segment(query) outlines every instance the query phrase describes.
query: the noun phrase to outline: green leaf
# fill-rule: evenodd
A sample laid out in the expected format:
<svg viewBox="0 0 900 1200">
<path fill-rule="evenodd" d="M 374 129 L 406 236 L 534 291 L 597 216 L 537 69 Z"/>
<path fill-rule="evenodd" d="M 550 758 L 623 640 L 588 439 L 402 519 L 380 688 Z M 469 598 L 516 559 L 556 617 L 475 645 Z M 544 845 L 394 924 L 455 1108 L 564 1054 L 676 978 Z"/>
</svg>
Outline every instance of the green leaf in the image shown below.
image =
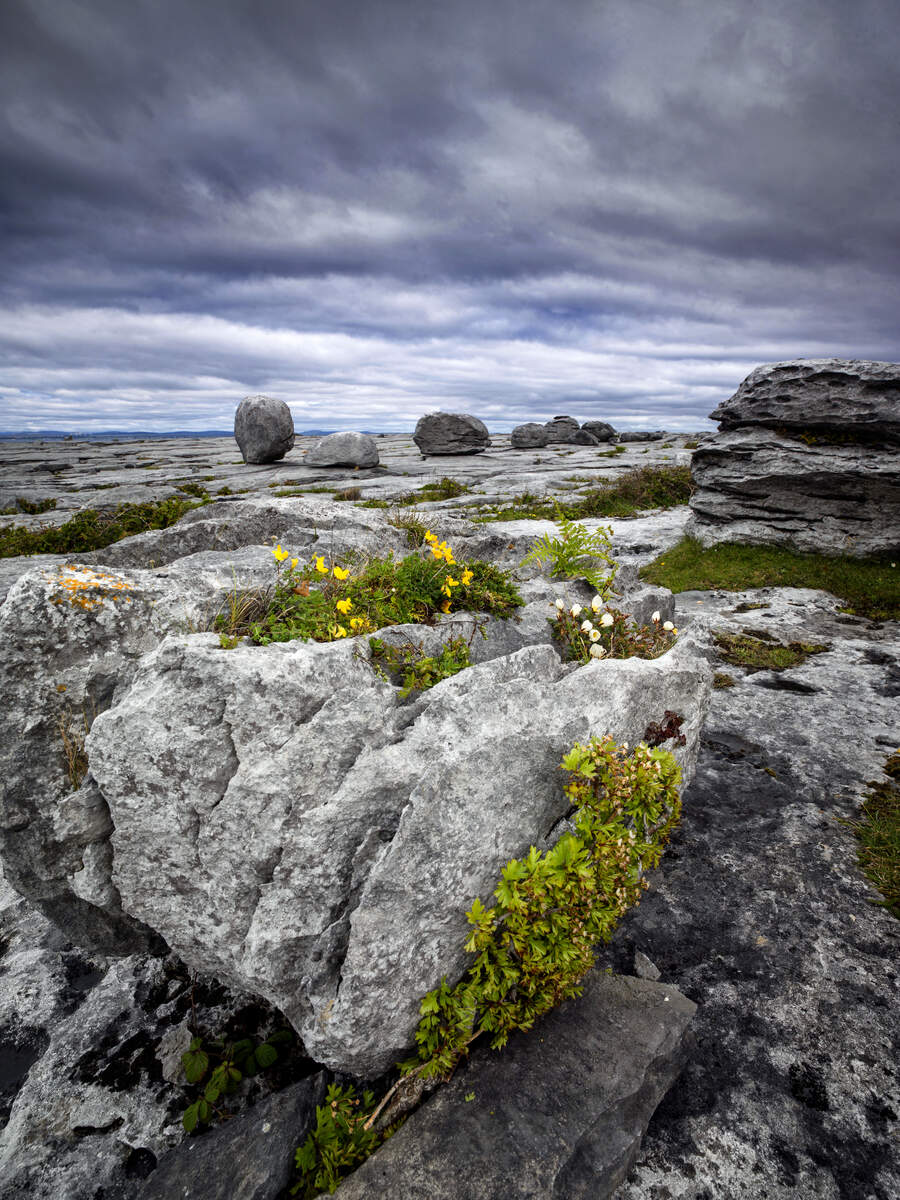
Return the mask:
<svg viewBox="0 0 900 1200">
<path fill-rule="evenodd" d="M 196 1101 L 187 1108 L 182 1117 L 182 1125 L 186 1132 L 190 1134 L 196 1129 L 199 1118 L 199 1101 Z"/>
<path fill-rule="evenodd" d="M 204 1078 L 209 1066 L 209 1056 L 205 1051 L 197 1049 L 184 1054 L 181 1059 L 187 1081 L 192 1084 L 197 1084 Z"/>
<path fill-rule="evenodd" d="M 273 1065 L 278 1060 L 278 1051 L 270 1042 L 263 1042 L 255 1049 L 255 1057 L 261 1069 L 265 1069 Z"/>
</svg>

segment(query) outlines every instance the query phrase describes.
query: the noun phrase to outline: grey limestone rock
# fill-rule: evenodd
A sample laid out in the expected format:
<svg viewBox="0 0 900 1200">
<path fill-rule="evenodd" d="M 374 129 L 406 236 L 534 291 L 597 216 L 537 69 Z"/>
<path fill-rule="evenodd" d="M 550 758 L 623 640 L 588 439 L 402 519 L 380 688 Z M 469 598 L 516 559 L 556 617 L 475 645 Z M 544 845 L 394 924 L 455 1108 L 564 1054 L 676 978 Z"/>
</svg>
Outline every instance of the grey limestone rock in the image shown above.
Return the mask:
<svg viewBox="0 0 900 1200">
<path fill-rule="evenodd" d="M 402 1128 L 339 1189 L 346 1200 L 385 1195 L 401 1200 L 544 1200 L 547 1196 L 568 1200 L 606 1200 L 626 1177 L 653 1111 L 683 1067 L 691 1044 L 689 1028 L 696 1006 L 672 987 L 636 979 L 608 976 L 596 969 L 585 978 L 583 995 L 542 1018 L 530 1033 L 514 1035 L 501 1055 L 482 1048 L 472 1054 L 472 1061 L 410 1118 Z"/>
<path fill-rule="evenodd" d="M 588 430 L 582 428 L 573 434 L 571 440 L 571 444 L 587 446 L 594 446 L 600 444 L 600 440 L 597 438 Z"/>
<path fill-rule="evenodd" d="M 284 401 L 263 395 L 244 397 L 235 413 L 234 435 L 246 464 L 264 464 L 281 460 L 294 445 L 294 428 L 292 415 L 289 407 Z"/>
<path fill-rule="evenodd" d="M 621 443 L 641 443 L 659 440 L 663 439 L 664 433 L 661 431 L 626 431 L 618 433 L 617 440 Z"/>
<path fill-rule="evenodd" d="M 379 454 L 375 439 L 369 435 L 358 432 L 341 432 L 327 435 L 315 443 L 306 454 L 305 462 L 306 466 L 349 466 L 367 468 L 379 466 Z"/>
<path fill-rule="evenodd" d="M 422 456 L 435 455 L 461 455 L 481 453 L 491 445 L 488 429 L 478 418 L 471 415 L 437 412 L 425 415 L 418 420 L 412 437 Z"/>
<path fill-rule="evenodd" d="M 567 444 L 573 442 L 576 434 L 580 431 L 579 422 L 572 417 L 565 415 L 558 415 L 544 425 L 548 435 L 548 444 Z"/>
<path fill-rule="evenodd" d="M 840 435 L 864 437 L 877 444 L 900 442 L 900 364 L 896 363 L 831 358 L 815 360 L 795 360 L 764 365 L 757 368 L 742 382 L 737 391 L 710 414 L 711 419 L 719 421 L 723 430 L 749 426 L 783 427 L 806 432 L 830 430 Z"/>
<path fill-rule="evenodd" d="M 293 1153 L 303 1139 L 303 1131 L 314 1121 L 316 1105 L 325 1102 L 325 1075 L 319 1073 L 267 1098 L 199 1138 L 187 1139 L 162 1157 L 140 1193 L 141 1200 L 278 1200 L 293 1181 Z"/>
<path fill-rule="evenodd" d="M 612 425 L 598 420 L 599 421 L 589 421 L 582 424 L 581 428 L 594 436 L 598 442 L 606 442 L 614 440 L 616 436 L 616 431 Z"/>
<path fill-rule="evenodd" d="M 546 426 L 535 422 L 520 424 L 512 430 L 510 436 L 510 443 L 512 447 L 517 449 L 542 448 L 548 444 L 549 436 Z"/>
<path fill-rule="evenodd" d="M 742 383 L 736 394 L 712 413 L 721 421 L 720 432 L 704 442 L 693 455 L 692 468 L 696 489 L 691 501 L 692 518 L 687 531 L 707 546 L 723 541 L 782 545 L 804 552 L 858 556 L 894 553 L 900 548 L 900 365 L 831 359 L 780 363 L 758 368 Z"/>
<path fill-rule="evenodd" d="M 687 746 L 678 751 L 687 782 L 708 697 L 709 671 L 686 638 L 661 660 L 604 661 L 572 669 L 547 645 L 532 645 L 468 669 L 427 691 L 412 705 L 398 705 L 395 690 L 373 672 L 360 648 L 346 642 L 241 647 L 224 654 L 210 635 L 171 637 L 142 660 L 129 692 L 95 721 L 89 740 L 90 767 L 113 816 L 113 880 L 128 914 L 151 924 L 188 963 L 241 989 L 259 993 L 286 1013 L 317 1061 L 366 1077 L 384 1070 L 410 1045 L 420 998 L 446 974 L 452 979 L 464 970 L 465 912 L 475 895 L 488 896 L 506 862 L 549 836 L 567 810 L 557 765 L 573 741 L 605 733 L 632 743 L 668 708 L 684 714 Z"/>
</svg>

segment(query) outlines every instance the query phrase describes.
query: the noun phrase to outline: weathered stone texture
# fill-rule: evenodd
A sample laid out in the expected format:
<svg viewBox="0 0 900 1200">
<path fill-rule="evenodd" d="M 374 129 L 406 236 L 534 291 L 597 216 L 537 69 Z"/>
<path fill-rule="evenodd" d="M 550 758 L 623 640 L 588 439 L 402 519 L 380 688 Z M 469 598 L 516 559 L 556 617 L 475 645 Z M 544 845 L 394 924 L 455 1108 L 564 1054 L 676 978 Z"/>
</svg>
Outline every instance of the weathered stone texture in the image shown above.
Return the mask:
<svg viewBox="0 0 900 1200">
<path fill-rule="evenodd" d="M 688 1028 L 696 1006 L 670 986 L 593 971 L 585 978 L 583 995 L 542 1018 L 530 1033 L 514 1035 L 501 1055 L 480 1047 L 469 1064 L 412 1116 L 402 1128 L 340 1188 L 347 1200 L 389 1195 L 399 1200 L 545 1200 L 548 1196 L 576 1200 L 607 1200 L 627 1175 L 653 1111 L 686 1062 L 690 1042 Z"/>
<path fill-rule="evenodd" d="M 558 415 L 544 425 L 548 435 L 548 444 L 568 444 L 573 442 L 580 428 L 579 422 L 573 417 L 565 415 Z"/>
<path fill-rule="evenodd" d="M 351 466 L 363 468 L 371 468 L 379 465 L 379 454 L 375 439 L 369 435 L 357 432 L 343 432 L 328 435 L 320 439 L 307 453 L 304 461 L 306 466 Z"/>
<path fill-rule="evenodd" d="M 278 461 L 294 446 L 294 428 L 292 415 L 289 407 L 284 401 L 263 395 L 244 397 L 235 413 L 234 435 L 246 464 L 262 464 Z"/>
<path fill-rule="evenodd" d="M 171 637 L 142 661 L 129 693 L 95 721 L 89 740 L 90 764 L 115 823 L 113 877 L 127 912 L 150 922 L 190 964 L 269 999 L 288 1016 L 318 1061 L 368 1077 L 393 1063 L 410 1043 L 421 994 L 464 969 L 465 912 L 475 895 L 488 896 L 506 862 L 549 835 L 567 809 L 557 765 L 573 741 L 609 732 L 619 741 L 636 742 L 667 707 L 684 715 L 688 746 L 679 751 L 688 780 L 709 689 L 707 668 L 685 639 L 661 660 L 606 661 L 579 668 L 563 665 L 550 645 L 530 646 L 462 672 L 425 693 L 413 706 L 398 706 L 392 687 L 376 676 L 354 643 L 291 644 L 221 652 L 213 636 Z"/>
<path fill-rule="evenodd" d="M 616 431 L 612 425 L 606 422 L 597 420 L 584 422 L 581 427 L 596 438 L 598 442 L 602 442 L 613 441 L 616 436 Z"/>
<path fill-rule="evenodd" d="M 707 546 L 723 541 L 784 545 L 803 552 L 858 556 L 893 553 L 900 549 L 900 365 L 831 359 L 780 363 L 758 368 L 743 382 L 737 392 L 711 415 L 721 421 L 720 433 L 704 441 L 694 454 L 692 466 L 696 490 L 691 500 L 692 518 L 687 531 Z"/>
<path fill-rule="evenodd" d="M 516 427 L 511 431 L 510 440 L 511 447 L 518 449 L 541 448 L 548 444 L 549 436 L 546 426 L 534 422 L 522 424 Z"/>
<path fill-rule="evenodd" d="M 422 455 L 461 455 L 481 453 L 490 446 L 490 436 L 486 426 L 478 418 L 468 414 L 455 414 L 443 412 L 436 412 L 420 417 L 412 437 Z"/>
</svg>

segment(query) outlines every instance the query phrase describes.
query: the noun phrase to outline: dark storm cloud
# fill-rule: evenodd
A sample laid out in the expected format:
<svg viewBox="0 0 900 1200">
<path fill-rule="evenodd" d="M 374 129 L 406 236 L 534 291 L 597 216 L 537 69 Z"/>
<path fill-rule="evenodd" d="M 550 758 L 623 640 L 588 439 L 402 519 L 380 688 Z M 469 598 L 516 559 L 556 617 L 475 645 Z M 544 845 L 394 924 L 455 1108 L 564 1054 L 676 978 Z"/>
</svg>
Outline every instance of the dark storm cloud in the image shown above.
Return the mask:
<svg viewBox="0 0 900 1200">
<path fill-rule="evenodd" d="M 0 290 L 0 426 L 226 426 L 242 393 L 267 390 L 290 401 L 299 425 L 363 426 L 408 427 L 424 410 L 452 406 L 478 412 L 497 428 L 570 408 L 624 425 L 693 428 L 759 362 L 797 356 L 900 357 L 896 315 L 900 252 L 898 28 L 893 0 L 657 2 L 317 3 L 288 0 L 5 0 L 0 11 L 0 178 L 4 268 Z"/>
</svg>

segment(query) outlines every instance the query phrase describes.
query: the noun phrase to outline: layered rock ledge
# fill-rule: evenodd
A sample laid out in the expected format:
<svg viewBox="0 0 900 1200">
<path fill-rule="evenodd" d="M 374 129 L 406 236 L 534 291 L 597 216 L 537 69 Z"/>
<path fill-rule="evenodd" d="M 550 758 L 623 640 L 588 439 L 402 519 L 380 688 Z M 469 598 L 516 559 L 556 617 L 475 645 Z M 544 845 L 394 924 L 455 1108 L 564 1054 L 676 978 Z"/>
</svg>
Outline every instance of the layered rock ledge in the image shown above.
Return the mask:
<svg viewBox="0 0 900 1200">
<path fill-rule="evenodd" d="M 705 545 L 728 541 L 786 546 L 802 552 L 863 556 L 897 552 L 900 540 L 900 364 L 830 359 L 777 363 L 755 369 L 733 396 L 710 415 L 720 422 L 720 433 L 706 438 L 691 460 L 696 490 L 691 500 L 692 519 L 688 531 Z"/>
</svg>

